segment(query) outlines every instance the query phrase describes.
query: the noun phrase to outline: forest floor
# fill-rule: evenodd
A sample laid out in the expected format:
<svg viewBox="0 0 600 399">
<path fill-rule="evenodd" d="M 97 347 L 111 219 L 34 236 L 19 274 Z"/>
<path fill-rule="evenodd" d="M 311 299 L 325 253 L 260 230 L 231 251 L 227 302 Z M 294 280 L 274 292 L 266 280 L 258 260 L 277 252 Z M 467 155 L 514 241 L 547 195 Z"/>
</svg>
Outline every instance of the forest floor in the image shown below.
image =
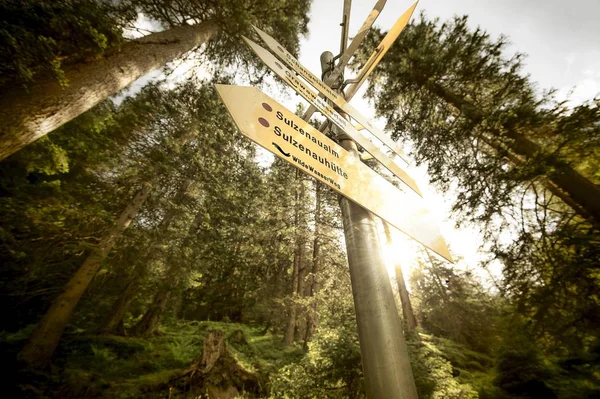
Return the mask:
<svg viewBox="0 0 600 399">
<path fill-rule="evenodd" d="M 282 336 L 269 333 L 264 334 L 264 327 L 233 323 L 186 321 L 173 321 L 162 326 L 160 335 L 149 337 L 129 337 L 82 334 L 66 335 L 58 348 L 51 367 L 43 373 L 22 373 L 14 365 L 6 364 L 8 358 L 14 359 L 26 337 L 26 331 L 16 334 L 0 333 L 0 345 L 5 370 L 11 370 L 8 380 L 13 382 L 14 397 L 27 398 L 109 398 L 114 399 L 145 398 L 185 398 L 195 389 L 188 384 L 195 379 L 186 377 L 194 374 L 202 357 L 204 339 L 210 331 L 222 331 L 227 350 L 236 367 L 242 369 L 244 373 L 257 376 L 260 383 L 260 394 L 253 393 L 250 397 L 267 395 L 270 376 L 285 366 L 300 361 L 305 354 L 300 345 L 289 347 L 282 345 Z M 435 392 L 472 392 L 477 397 L 476 391 L 485 392 L 493 377 L 493 359 L 483 354 L 469 350 L 449 340 L 421 333 L 418 339 L 411 339 L 409 343 L 415 378 L 421 392 L 428 397 Z"/>
<path fill-rule="evenodd" d="M 13 377 L 19 397 L 44 398 L 110 398 L 114 399 L 137 398 L 175 398 L 180 397 L 172 385 L 193 363 L 201 358 L 204 338 L 210 330 L 219 330 L 224 333 L 227 350 L 248 371 L 267 378 L 271 373 L 288 364 L 299 360 L 304 354 L 299 346 L 289 347 L 283 346 L 281 335 L 263 334 L 263 328 L 233 323 L 205 322 L 180 322 L 162 327 L 160 335 L 148 338 L 87 335 L 66 336 L 59 347 L 50 371 L 35 375 L 18 373 Z M 22 335 L 5 335 L 0 340 L 3 353 L 16 354 L 23 342 Z"/>
</svg>

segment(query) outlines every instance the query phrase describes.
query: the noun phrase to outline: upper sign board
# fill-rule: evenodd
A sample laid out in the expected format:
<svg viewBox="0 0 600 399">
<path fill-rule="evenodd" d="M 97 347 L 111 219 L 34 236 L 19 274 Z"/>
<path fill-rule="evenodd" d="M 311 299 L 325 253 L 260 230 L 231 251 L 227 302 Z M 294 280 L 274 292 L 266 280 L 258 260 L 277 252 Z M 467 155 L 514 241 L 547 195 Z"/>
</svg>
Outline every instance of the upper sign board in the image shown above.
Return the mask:
<svg viewBox="0 0 600 399">
<path fill-rule="evenodd" d="M 343 117 L 330 105 L 309 88 L 303 81 L 297 78 L 295 74 L 279 62 L 270 52 L 247 38 L 243 37 L 246 42 L 263 61 L 270 68 L 293 88 L 298 93 L 317 108 L 324 115 L 353 139 L 391 172 L 399 178 L 413 190 L 418 194 L 421 195 L 420 191 L 415 181 L 396 163 L 392 160 L 376 146 L 360 133 L 356 129 L 350 122 Z"/>
<path fill-rule="evenodd" d="M 379 0 L 376 4 L 359 30 L 352 40 L 349 46 L 343 52 L 338 61 L 336 68 L 344 68 L 347 64 L 350 59 L 358 48 L 366 36 L 371 27 L 381 12 L 387 1 L 388 0 Z M 348 26 L 349 21 L 344 21 Z"/>
<path fill-rule="evenodd" d="M 392 139 L 374 125 L 364 116 L 343 98 L 343 96 L 337 93 L 312 73 L 306 68 L 288 52 L 273 38 L 258 28 L 254 27 L 257 32 L 266 45 L 291 68 L 337 106 L 360 124 L 393 151 L 403 159 L 409 162 L 405 154 Z"/>
<path fill-rule="evenodd" d="M 449 251 L 428 209 L 422 206 L 422 201 L 417 197 L 403 194 L 389 182 L 361 162 L 359 158 L 350 153 L 296 115 L 256 88 L 227 85 L 216 85 L 217 90 L 237 126 L 243 134 L 264 148 L 327 185 L 354 202 L 380 217 L 448 260 L 452 261 Z"/>
<path fill-rule="evenodd" d="M 417 1 L 401 16 L 389 31 L 366 62 L 359 74 L 357 78 L 358 81 L 351 86 L 348 90 L 353 95 L 364 82 L 378 64 L 382 58 L 387 52 L 408 23 L 417 5 L 418 1 Z"/>
</svg>

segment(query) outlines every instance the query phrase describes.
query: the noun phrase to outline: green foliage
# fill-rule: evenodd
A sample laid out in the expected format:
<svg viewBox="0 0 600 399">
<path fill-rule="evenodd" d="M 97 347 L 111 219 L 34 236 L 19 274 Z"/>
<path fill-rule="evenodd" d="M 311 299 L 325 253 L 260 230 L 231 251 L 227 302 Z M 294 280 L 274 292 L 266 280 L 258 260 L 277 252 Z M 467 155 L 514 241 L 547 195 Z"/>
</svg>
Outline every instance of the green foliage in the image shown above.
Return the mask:
<svg viewBox="0 0 600 399">
<path fill-rule="evenodd" d="M 343 327 L 335 330 L 321 327 L 310 344 L 308 354 L 299 362 L 280 369 L 271 381 L 271 394 L 275 397 L 304 398 L 338 398 L 347 397 L 351 398 L 364 397 L 364 392 L 360 359 L 360 350 L 358 344 L 358 336 L 354 328 L 347 329 Z"/>
<path fill-rule="evenodd" d="M 1 0 L 0 5 L 0 68 L 0 88 L 9 84 L 19 84 L 26 87 L 33 83 L 43 73 L 51 74 L 63 87 L 69 84 L 64 75 L 64 66 L 87 59 L 91 60 L 117 48 L 122 43 L 120 19 L 128 19 L 135 15 L 131 11 L 121 7 L 112 6 L 108 2 L 92 0 L 74 0 L 62 1 L 38 0 Z"/>
<path fill-rule="evenodd" d="M 472 386 L 467 383 L 462 383 L 454 377 L 454 370 L 451 362 L 444 357 L 444 353 L 431 342 L 414 340 L 409 343 L 411 362 L 416 383 L 420 398 L 479 398 L 477 392 Z"/>
</svg>

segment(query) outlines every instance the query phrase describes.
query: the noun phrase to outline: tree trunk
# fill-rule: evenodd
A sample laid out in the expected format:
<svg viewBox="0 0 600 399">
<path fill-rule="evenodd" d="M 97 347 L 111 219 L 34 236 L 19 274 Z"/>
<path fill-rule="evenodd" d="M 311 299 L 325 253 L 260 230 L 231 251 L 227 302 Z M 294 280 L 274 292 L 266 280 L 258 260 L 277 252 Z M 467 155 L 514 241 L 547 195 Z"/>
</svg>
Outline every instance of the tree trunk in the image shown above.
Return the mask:
<svg viewBox="0 0 600 399">
<path fill-rule="evenodd" d="M 304 182 L 300 181 L 295 193 L 295 212 L 294 216 L 295 236 L 295 246 L 293 262 L 293 269 L 291 289 L 291 302 L 289 307 L 288 320 L 284 333 L 284 344 L 289 346 L 293 345 L 297 329 L 297 317 L 299 309 L 298 305 L 294 303 L 298 296 L 302 294 L 299 288 L 303 286 L 303 276 L 304 272 L 303 265 L 304 248 L 303 221 L 304 216 L 300 213 L 305 192 Z M 301 179 L 300 172 L 296 169 L 295 174 L 296 180 Z"/>
<path fill-rule="evenodd" d="M 600 224 L 600 187 L 587 179 L 569 165 L 558 159 L 548 158 L 550 169 L 545 173 L 551 183 L 557 187 L 569 197 L 572 201 L 565 201 L 568 205 L 577 204 L 573 209 L 585 218 L 592 217 L 594 226 Z M 432 82 L 428 82 L 424 85 L 431 91 L 449 104 L 460 110 L 466 117 L 477 123 L 483 120 L 483 115 L 475 106 L 463 98 L 447 90 L 439 84 Z M 511 127 L 505 127 L 505 135 L 512 140 L 509 146 L 510 150 L 519 155 L 529 159 L 544 153 L 538 144 L 532 141 Z M 557 188 L 551 186 L 551 191 Z"/>
<path fill-rule="evenodd" d="M 124 320 L 128 310 L 136 295 L 140 280 L 143 274 L 145 274 L 145 264 L 138 264 L 134 271 L 133 275 L 123 292 L 114 304 L 108 318 L 105 323 L 100 332 L 101 334 L 106 335 L 110 334 L 125 335 Z"/>
<path fill-rule="evenodd" d="M 308 297 L 314 297 L 318 289 L 318 282 L 317 277 L 319 269 L 320 246 L 320 242 L 319 238 L 320 232 L 321 204 L 321 183 L 317 181 L 315 184 L 315 190 L 314 235 L 313 243 L 312 266 L 310 283 L 308 287 Z M 307 316 L 303 347 L 306 352 L 308 349 L 308 342 L 310 342 L 318 324 L 317 304 L 315 300 L 310 310 L 308 311 Z"/>
<path fill-rule="evenodd" d="M 0 102 L 0 161 L 8 156 L 59 127 L 130 84 L 139 78 L 211 39 L 218 30 L 216 23 L 209 21 L 195 25 L 178 27 L 158 33 L 154 33 L 126 44 L 121 50 L 104 58 L 70 67 L 65 73 L 69 86 L 63 89 L 53 77 L 34 84 L 27 92 L 19 87 L 3 93 Z"/>
<path fill-rule="evenodd" d="M 40 368 L 46 365 L 50 359 L 57 345 L 64 330 L 67 325 L 78 302 L 106 257 L 135 217 L 148 197 L 151 189 L 151 184 L 145 184 L 132 201 L 119 216 L 115 224 L 102 239 L 100 243 L 85 260 L 83 264 L 67 284 L 64 290 L 53 303 L 36 327 L 28 342 L 19 354 L 19 360 L 25 363 L 29 368 Z"/>
<path fill-rule="evenodd" d="M 395 264 L 395 272 L 401 303 L 403 318 L 406 324 L 407 330 L 404 335 L 412 334 L 417 326 L 417 321 L 412 306 L 409 295 L 403 275 L 403 274 L 400 264 Z M 387 222 L 383 221 L 384 230 L 385 232 L 388 245 L 393 248 L 393 242 L 389 226 Z"/>
<path fill-rule="evenodd" d="M 293 345 L 294 341 L 294 337 L 296 322 L 297 311 L 297 307 L 294 302 L 296 294 L 297 284 L 299 265 L 299 256 L 298 245 L 294 252 L 293 267 L 291 297 L 290 303 L 288 307 L 288 319 L 284 333 L 283 344 L 289 346 Z"/>
<path fill-rule="evenodd" d="M 395 266 L 395 272 L 402 308 L 403 317 L 406 322 L 407 330 L 408 335 L 412 333 L 416 330 L 417 324 L 417 320 L 415 316 L 406 286 L 401 267 L 398 263 Z"/>
<path fill-rule="evenodd" d="M 105 335 L 110 334 L 124 335 L 124 319 L 129 308 L 135 296 L 140 281 L 145 274 L 147 269 L 147 264 L 157 249 L 164 241 L 164 237 L 175 217 L 175 212 L 171 210 L 162 220 L 157 229 L 158 237 L 152 244 L 147 252 L 148 255 L 138 259 L 131 278 L 125 289 L 113 306 L 112 310 L 100 333 Z M 186 179 L 179 188 L 173 202 L 179 206 L 185 197 L 192 183 L 192 179 Z M 184 137 L 182 140 L 187 141 Z"/>
<path fill-rule="evenodd" d="M 168 301 L 170 294 L 169 290 L 163 289 L 156 293 L 151 304 L 140 321 L 129 331 L 130 334 L 136 336 L 148 336 L 157 334 L 160 326 L 160 322 Z"/>
<path fill-rule="evenodd" d="M 297 288 L 296 292 L 298 297 L 305 296 L 305 282 L 306 266 L 303 266 L 304 262 L 303 260 L 304 254 L 304 249 L 301 249 L 301 255 L 299 263 L 298 276 L 298 281 Z M 297 320 L 295 324 L 295 328 L 294 335 L 296 341 L 302 340 L 303 334 L 302 336 L 301 326 L 299 320 L 301 317 L 302 309 L 301 305 L 297 305 Z"/>
</svg>

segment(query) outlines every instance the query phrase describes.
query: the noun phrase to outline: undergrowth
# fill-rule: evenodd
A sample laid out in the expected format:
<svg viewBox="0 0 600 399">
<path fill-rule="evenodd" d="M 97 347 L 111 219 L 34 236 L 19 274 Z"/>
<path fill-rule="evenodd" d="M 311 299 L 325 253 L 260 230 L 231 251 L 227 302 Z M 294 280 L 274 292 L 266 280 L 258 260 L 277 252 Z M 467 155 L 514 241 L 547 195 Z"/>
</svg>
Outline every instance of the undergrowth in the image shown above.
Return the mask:
<svg viewBox="0 0 600 399">
<path fill-rule="evenodd" d="M 21 397 L 52 398 L 109 398 L 113 399 L 146 398 L 163 398 L 169 396 L 169 383 L 195 361 L 201 358 L 204 337 L 209 330 L 218 329 L 225 333 L 227 348 L 244 367 L 265 376 L 288 364 L 299 360 L 303 351 L 298 347 L 283 347 L 281 335 L 261 334 L 262 328 L 233 323 L 185 321 L 177 321 L 163 326 L 159 336 L 147 338 L 87 335 L 77 335 L 66 337 L 58 348 L 51 371 L 45 373 L 19 378 Z M 1 345 L 21 346 L 28 334 L 0 335 Z M 229 339 L 238 330 L 242 331 L 245 339 L 241 342 Z"/>
</svg>

